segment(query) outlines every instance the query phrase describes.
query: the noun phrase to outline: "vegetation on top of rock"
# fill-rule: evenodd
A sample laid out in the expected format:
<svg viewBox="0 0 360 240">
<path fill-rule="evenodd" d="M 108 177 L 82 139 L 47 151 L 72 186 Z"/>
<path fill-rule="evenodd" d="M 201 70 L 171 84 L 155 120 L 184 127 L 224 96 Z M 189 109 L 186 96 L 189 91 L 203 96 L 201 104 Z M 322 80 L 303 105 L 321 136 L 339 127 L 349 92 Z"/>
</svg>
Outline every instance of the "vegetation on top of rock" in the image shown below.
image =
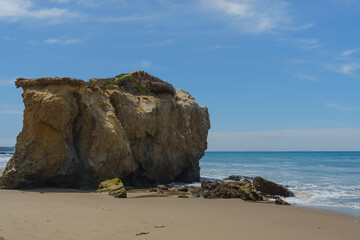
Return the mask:
<svg viewBox="0 0 360 240">
<path fill-rule="evenodd" d="M 175 89 L 172 85 L 168 83 L 143 71 L 135 71 L 127 74 L 123 73 L 112 78 L 106 78 L 100 79 L 94 78 L 89 80 L 89 84 L 100 84 L 106 86 L 110 85 L 114 85 L 118 86 L 122 90 L 134 94 L 149 95 L 153 95 L 166 94 L 175 95 Z"/>
</svg>

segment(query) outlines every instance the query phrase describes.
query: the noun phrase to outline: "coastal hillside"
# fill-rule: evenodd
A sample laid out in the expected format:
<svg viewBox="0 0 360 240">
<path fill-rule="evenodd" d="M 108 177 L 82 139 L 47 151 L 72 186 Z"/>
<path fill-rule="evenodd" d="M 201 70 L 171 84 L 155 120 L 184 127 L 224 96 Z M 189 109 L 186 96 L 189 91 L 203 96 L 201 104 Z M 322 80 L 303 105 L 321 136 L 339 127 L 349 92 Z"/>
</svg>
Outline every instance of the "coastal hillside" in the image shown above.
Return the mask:
<svg viewBox="0 0 360 240">
<path fill-rule="evenodd" d="M 7 165 L 0 182 L 6 188 L 26 188 L 46 186 L 92 188 L 105 179 L 117 177 L 123 180 L 127 185 L 140 186 L 177 181 L 188 182 L 199 181 L 200 175 L 199 161 L 207 147 L 207 136 L 210 124 L 207 108 L 198 105 L 193 97 L 186 91 L 174 89 L 172 85 L 141 71 L 137 71 L 105 79 L 92 79 L 88 82 L 69 78 L 60 78 L 18 79 L 15 86 L 24 88 L 23 101 L 25 106 L 23 128 L 17 139 L 16 151 Z"/>
</svg>

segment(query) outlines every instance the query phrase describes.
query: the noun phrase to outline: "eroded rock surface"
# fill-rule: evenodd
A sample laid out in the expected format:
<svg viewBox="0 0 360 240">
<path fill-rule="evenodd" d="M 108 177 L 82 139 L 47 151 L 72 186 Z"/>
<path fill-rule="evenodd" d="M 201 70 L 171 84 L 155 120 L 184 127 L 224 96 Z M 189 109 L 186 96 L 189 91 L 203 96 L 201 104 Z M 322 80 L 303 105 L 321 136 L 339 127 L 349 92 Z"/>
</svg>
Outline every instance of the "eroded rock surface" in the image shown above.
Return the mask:
<svg viewBox="0 0 360 240">
<path fill-rule="evenodd" d="M 216 182 L 208 183 L 202 184 L 202 188 L 205 190 L 204 195 L 205 198 L 239 198 L 245 200 L 255 201 L 259 201 L 263 200 L 263 197 L 261 193 L 257 191 L 256 190 L 252 185 L 251 183 L 245 182 Z"/>
<path fill-rule="evenodd" d="M 294 197 L 295 195 L 294 193 L 285 187 L 276 183 L 273 182 L 260 177 L 256 177 L 253 181 L 253 185 L 257 191 L 259 191 L 264 195 L 270 195 L 274 196 L 277 195 L 285 197 Z"/>
<path fill-rule="evenodd" d="M 176 90 L 169 84 L 142 71 L 136 71 L 129 74 L 123 74 L 111 79 L 94 79 L 89 83 L 77 79 L 63 78 L 17 79 L 16 86 L 24 89 L 23 98 L 25 106 L 23 128 L 17 139 L 15 154 L 8 164 L 0 181 L 5 188 L 26 188 L 46 186 L 92 188 L 106 179 L 121 178 L 125 184 L 135 186 L 146 186 L 158 183 L 169 183 L 174 181 L 185 182 L 199 181 L 200 174 L 199 161 L 207 147 L 206 139 L 210 125 L 207 108 L 199 106 L 190 94 L 182 90 Z"/>
<path fill-rule="evenodd" d="M 117 178 L 109 180 L 106 180 L 100 183 L 97 191 L 95 192 L 99 193 L 106 192 L 111 196 L 115 197 L 116 198 L 126 198 L 127 196 L 126 190 L 122 182 L 122 181 Z"/>
</svg>

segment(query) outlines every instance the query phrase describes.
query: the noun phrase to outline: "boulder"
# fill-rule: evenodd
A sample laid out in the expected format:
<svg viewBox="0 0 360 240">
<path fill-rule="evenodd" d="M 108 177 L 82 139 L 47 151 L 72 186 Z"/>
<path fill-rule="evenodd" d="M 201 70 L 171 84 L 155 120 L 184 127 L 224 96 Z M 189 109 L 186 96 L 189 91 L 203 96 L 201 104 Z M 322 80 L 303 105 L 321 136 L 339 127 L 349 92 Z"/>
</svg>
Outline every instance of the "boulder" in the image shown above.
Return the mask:
<svg viewBox="0 0 360 240">
<path fill-rule="evenodd" d="M 15 153 L 8 163 L 0 181 L 8 189 L 30 188 L 47 186 L 85 188 L 95 188 L 101 182 L 107 179 L 117 178 L 122 179 L 127 186 L 143 187 L 174 182 L 192 182 L 200 180 L 199 161 L 207 147 L 207 136 L 210 124 L 207 108 L 198 105 L 195 100 L 188 92 L 174 88 L 169 84 L 143 71 L 136 71 L 128 74 L 123 74 L 107 79 L 93 79 L 89 82 L 68 78 L 17 79 L 16 86 L 23 89 L 23 101 L 25 106 L 23 128 L 17 139 Z"/>
<path fill-rule="evenodd" d="M 253 185 L 256 190 L 261 192 L 264 195 L 273 195 L 271 196 L 278 195 L 284 197 L 294 197 L 295 195 L 294 193 L 283 186 L 278 184 L 271 181 L 269 181 L 260 177 L 256 177 L 253 181 Z"/>
<path fill-rule="evenodd" d="M 210 188 L 208 184 L 209 183 L 206 183 L 204 197 L 207 198 L 239 198 L 244 200 L 257 201 L 263 200 L 263 197 L 260 192 L 256 191 L 256 189 L 250 184 L 252 183 L 240 182 L 214 182 L 212 183 Z"/>
<path fill-rule="evenodd" d="M 110 195 L 116 198 L 126 198 L 127 196 L 127 194 L 123 184 L 122 181 L 117 178 L 113 179 L 104 181 L 100 183 L 97 191 L 96 191 L 97 193 L 106 192 Z"/>
</svg>

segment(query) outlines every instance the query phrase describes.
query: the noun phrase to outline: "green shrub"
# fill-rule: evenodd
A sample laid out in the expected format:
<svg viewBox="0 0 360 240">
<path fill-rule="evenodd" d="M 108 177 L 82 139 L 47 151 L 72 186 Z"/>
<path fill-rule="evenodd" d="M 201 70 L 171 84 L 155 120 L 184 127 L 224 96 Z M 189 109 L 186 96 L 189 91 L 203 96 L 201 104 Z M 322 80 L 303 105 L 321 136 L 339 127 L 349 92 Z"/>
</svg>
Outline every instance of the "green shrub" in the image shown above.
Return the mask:
<svg viewBox="0 0 360 240">
<path fill-rule="evenodd" d="M 143 92 L 149 92 L 149 90 L 145 87 L 139 84 L 135 83 L 134 82 L 134 87 L 139 90 Z"/>
<path fill-rule="evenodd" d="M 131 80 L 131 76 L 130 75 L 126 76 L 120 75 L 116 77 L 115 80 L 115 84 L 120 84 L 122 82 L 126 81 Z"/>
</svg>

